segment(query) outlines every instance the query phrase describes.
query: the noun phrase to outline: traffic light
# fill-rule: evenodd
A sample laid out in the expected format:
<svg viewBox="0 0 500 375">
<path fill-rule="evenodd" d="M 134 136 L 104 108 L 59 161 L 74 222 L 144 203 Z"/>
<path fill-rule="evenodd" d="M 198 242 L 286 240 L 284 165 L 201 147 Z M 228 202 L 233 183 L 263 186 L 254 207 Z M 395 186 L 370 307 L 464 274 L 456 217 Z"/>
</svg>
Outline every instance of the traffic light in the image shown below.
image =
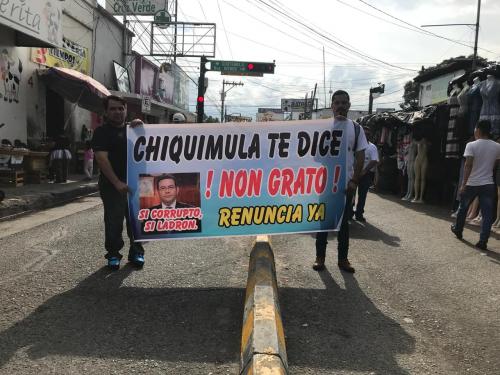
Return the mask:
<svg viewBox="0 0 500 375">
<path fill-rule="evenodd" d="M 257 73 L 263 73 L 274 74 L 275 65 L 274 61 L 273 63 L 252 62 L 251 62 L 246 63 L 246 69 L 248 72 Z"/>
</svg>

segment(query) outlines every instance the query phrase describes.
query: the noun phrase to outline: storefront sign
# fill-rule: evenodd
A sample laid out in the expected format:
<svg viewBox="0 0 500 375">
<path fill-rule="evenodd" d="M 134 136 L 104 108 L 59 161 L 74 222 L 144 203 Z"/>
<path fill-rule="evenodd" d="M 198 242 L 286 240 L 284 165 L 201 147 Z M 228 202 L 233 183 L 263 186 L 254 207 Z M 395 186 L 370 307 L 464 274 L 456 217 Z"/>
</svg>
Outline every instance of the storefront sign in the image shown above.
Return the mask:
<svg viewBox="0 0 500 375">
<path fill-rule="evenodd" d="M 0 0 L 0 23 L 23 34 L 34 38 L 42 42 L 41 45 L 48 44 L 55 46 L 62 46 L 62 3 L 58 0 L 38 0 L 34 1 L 18 0 Z"/>
<path fill-rule="evenodd" d="M 147 96 L 143 96 L 142 100 L 142 104 L 141 109 L 142 113 L 150 113 L 151 111 L 151 97 Z"/>
<path fill-rule="evenodd" d="M 63 37 L 63 48 L 32 48 L 32 54 L 31 58 L 33 62 L 51 67 L 61 67 L 74 69 L 84 74 L 89 74 L 90 64 L 89 52 L 88 48 L 82 46 L 68 39 Z"/>
<path fill-rule="evenodd" d="M 158 11 L 163 10 L 167 8 L 167 0 L 111 0 L 106 2 L 106 8 L 111 14 L 116 15 L 155 15 Z"/>
<path fill-rule="evenodd" d="M 303 112 L 305 109 L 306 100 L 304 99 L 281 99 L 281 110 L 285 112 L 292 112 L 290 111 L 299 112 Z M 307 99 L 307 103 L 309 109 L 310 107 L 311 109 L 312 99 Z M 318 99 L 315 99 L 314 103 L 316 107 L 317 105 Z"/>
<path fill-rule="evenodd" d="M 345 205 L 346 171 L 346 155 L 345 128 L 332 129 L 331 120 L 313 120 L 306 123 L 299 121 L 283 121 L 265 124 L 247 123 L 232 128 L 224 124 L 208 124 L 156 125 L 128 128 L 128 161 L 127 184 L 130 188 L 129 201 L 129 215 L 132 220 L 135 238 L 141 241 L 177 238 L 225 236 L 327 231 L 339 230 Z"/>
</svg>

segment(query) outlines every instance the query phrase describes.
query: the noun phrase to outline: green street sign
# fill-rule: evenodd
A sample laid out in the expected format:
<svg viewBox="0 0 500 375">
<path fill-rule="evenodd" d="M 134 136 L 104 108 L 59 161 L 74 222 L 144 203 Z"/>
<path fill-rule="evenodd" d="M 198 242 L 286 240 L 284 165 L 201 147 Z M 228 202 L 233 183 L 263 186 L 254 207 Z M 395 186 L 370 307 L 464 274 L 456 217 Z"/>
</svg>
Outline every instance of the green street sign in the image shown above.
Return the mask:
<svg viewBox="0 0 500 375">
<path fill-rule="evenodd" d="M 224 75 L 251 76 L 258 76 L 262 77 L 264 73 L 273 74 L 275 65 L 274 63 L 250 62 L 233 61 L 215 60 L 211 60 L 210 63 L 210 71 L 220 71 Z"/>
</svg>

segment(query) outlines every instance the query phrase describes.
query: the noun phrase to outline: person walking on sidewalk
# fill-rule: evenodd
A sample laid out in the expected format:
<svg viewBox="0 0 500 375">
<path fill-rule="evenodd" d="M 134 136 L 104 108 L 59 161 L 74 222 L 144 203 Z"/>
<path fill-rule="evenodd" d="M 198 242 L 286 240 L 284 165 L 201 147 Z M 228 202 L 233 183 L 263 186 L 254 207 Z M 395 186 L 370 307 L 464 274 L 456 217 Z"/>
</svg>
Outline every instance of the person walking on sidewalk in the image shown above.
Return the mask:
<svg viewBox="0 0 500 375">
<path fill-rule="evenodd" d="M 474 134 L 476 140 L 472 142 L 467 143 L 464 153 L 465 160 L 463 180 L 459 191 L 460 197 L 460 202 L 457 214 L 456 223 L 451 226 L 451 230 L 458 239 L 462 239 L 462 234 L 469 205 L 473 201 L 475 197 L 479 198 L 480 209 L 482 216 L 482 223 L 479 242 L 476 243 L 476 247 L 486 251 L 492 225 L 496 186 L 493 177 L 493 173 L 500 158 L 500 144 L 497 143 L 490 139 L 491 125 L 490 120 L 480 120 L 477 125 Z"/>
<path fill-rule="evenodd" d="M 84 171 L 86 176 L 86 180 L 89 181 L 92 179 L 93 174 L 94 152 L 91 145 L 90 141 L 86 141 L 85 143 L 84 160 Z"/>
<path fill-rule="evenodd" d="M 348 93 L 342 90 L 338 90 L 332 94 L 332 109 L 334 117 L 333 124 L 333 129 L 343 130 L 344 139 L 347 143 L 347 168 L 346 172 L 348 182 L 346 194 L 346 201 L 338 238 L 338 267 L 342 270 L 351 273 L 355 272 L 348 259 L 349 239 L 349 225 L 348 221 L 351 212 L 353 195 L 359 183 L 362 169 L 365 157 L 365 150 L 368 146 L 364 131 L 360 125 L 347 118 L 347 114 L 350 107 L 350 98 Z M 328 232 L 318 232 L 316 236 L 316 260 L 313 265 L 313 269 L 319 271 L 325 269 L 325 261 Z"/>
<path fill-rule="evenodd" d="M 127 108 L 125 100 L 118 96 L 111 95 L 104 99 L 105 121 L 103 125 L 95 130 L 92 141 L 92 147 L 95 152 L 95 156 L 101 172 L 99 178 L 99 188 L 104 207 L 105 245 L 108 268 L 115 270 L 119 268 L 122 256 L 120 252 L 124 245 L 122 234 L 124 217 L 126 221 L 126 228 L 130 243 L 128 259 L 133 265 L 141 268 L 144 264 L 144 250 L 142 244 L 134 240 L 131 224 L 129 219 L 127 195 L 129 188 L 126 183 L 127 165 L 127 147 L 126 124 Z M 141 120 L 134 120 L 131 125 L 143 124 Z"/>
<path fill-rule="evenodd" d="M 374 181 L 376 167 L 377 167 L 379 160 L 377 147 L 369 141 L 371 137 L 370 131 L 367 127 L 365 130 L 365 134 L 368 139 L 368 146 L 365 151 L 364 163 L 362 171 L 360 175 L 359 185 L 357 191 L 357 201 L 355 213 L 355 217 L 357 221 L 365 222 L 364 213 L 364 209 L 368 192 Z"/>
</svg>

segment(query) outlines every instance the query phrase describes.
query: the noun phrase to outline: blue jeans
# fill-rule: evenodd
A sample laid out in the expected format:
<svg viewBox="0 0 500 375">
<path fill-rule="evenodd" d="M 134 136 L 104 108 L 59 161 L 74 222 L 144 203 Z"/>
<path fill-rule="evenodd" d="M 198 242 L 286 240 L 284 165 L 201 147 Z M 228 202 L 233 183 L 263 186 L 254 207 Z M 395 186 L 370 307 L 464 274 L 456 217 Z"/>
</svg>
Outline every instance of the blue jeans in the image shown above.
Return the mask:
<svg viewBox="0 0 500 375">
<path fill-rule="evenodd" d="M 490 234 L 493 218 L 493 212 L 495 197 L 496 187 L 493 183 L 488 185 L 476 186 L 466 186 L 466 188 L 460 199 L 459 209 L 458 210 L 455 228 L 458 232 L 462 232 L 464 227 L 468 208 L 475 197 L 479 197 L 480 210 L 482 214 L 482 223 L 480 235 L 480 241 L 487 243 Z"/>
<path fill-rule="evenodd" d="M 352 195 L 348 193 L 347 197 L 343 216 L 339 232 L 338 233 L 338 261 L 342 261 L 347 260 L 348 255 L 349 241 L 349 225 L 348 221 L 351 216 L 352 202 Z M 325 257 L 326 254 L 327 240 L 329 232 L 318 232 L 316 235 L 316 257 Z"/>
<path fill-rule="evenodd" d="M 368 191 L 373 182 L 374 176 L 374 172 L 368 172 L 360 179 L 358 189 L 358 199 L 355 212 L 355 217 L 362 217 L 364 213 L 364 209 L 366 201 Z"/>
</svg>

